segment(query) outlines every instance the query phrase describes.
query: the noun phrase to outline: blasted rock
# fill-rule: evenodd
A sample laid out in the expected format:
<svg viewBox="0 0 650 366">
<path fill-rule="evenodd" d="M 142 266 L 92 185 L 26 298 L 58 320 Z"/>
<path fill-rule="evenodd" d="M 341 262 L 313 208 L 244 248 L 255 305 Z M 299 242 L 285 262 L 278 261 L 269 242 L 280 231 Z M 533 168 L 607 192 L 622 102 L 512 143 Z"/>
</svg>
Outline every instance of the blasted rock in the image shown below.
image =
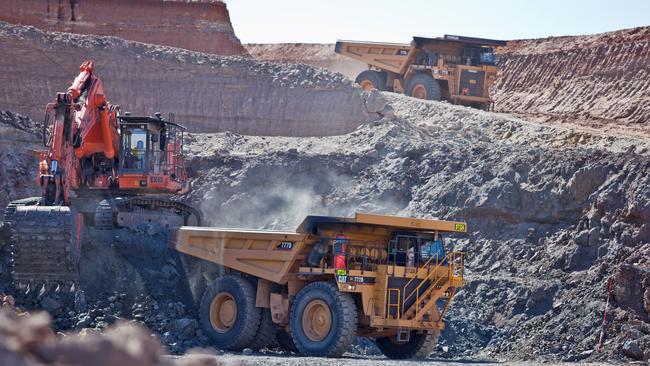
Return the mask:
<svg viewBox="0 0 650 366">
<path fill-rule="evenodd" d="M 62 307 L 62 303 L 58 300 L 52 297 L 48 296 L 46 296 L 41 300 L 40 304 L 42 309 L 47 311 L 51 313 L 55 313 L 59 312 Z"/>
<path fill-rule="evenodd" d="M 376 116 L 372 119 L 380 119 L 383 117 L 393 118 L 394 114 L 394 110 L 388 101 L 380 91 L 374 89 L 363 93 L 363 97 L 365 102 L 365 106 L 367 111 L 371 116 Z"/>
<path fill-rule="evenodd" d="M 624 355 L 635 360 L 642 360 L 644 356 L 644 352 L 641 349 L 636 341 L 632 340 L 631 341 L 627 341 L 623 346 L 622 350 L 621 351 Z"/>
<path fill-rule="evenodd" d="M 180 334 L 184 337 L 190 337 L 194 335 L 198 327 L 198 323 L 195 319 L 184 318 L 180 319 L 176 319 L 170 324 L 170 328 L 175 332 Z"/>
</svg>

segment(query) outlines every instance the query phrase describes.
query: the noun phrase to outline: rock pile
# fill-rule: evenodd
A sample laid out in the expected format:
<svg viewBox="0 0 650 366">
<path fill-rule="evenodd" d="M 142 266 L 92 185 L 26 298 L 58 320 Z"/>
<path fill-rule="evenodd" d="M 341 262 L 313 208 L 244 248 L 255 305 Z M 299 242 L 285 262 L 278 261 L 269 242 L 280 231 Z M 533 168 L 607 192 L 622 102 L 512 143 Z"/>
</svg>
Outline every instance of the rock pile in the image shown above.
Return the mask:
<svg viewBox="0 0 650 366">
<path fill-rule="evenodd" d="M 620 327 L 628 322 L 648 323 L 648 316 L 643 307 L 645 284 L 621 279 L 618 286 L 632 287 L 618 298 L 612 298 L 606 326 L 606 341 L 601 352 L 593 352 L 602 322 L 609 278 L 625 268 L 630 259 L 636 272 L 648 267 L 640 260 L 646 252 L 650 173 L 647 145 L 624 146 L 619 140 L 586 134 L 582 144 L 570 128 L 549 127 L 471 109 L 386 94 L 395 116 L 364 125 L 349 135 L 324 138 L 277 138 L 221 134 L 193 135 L 188 139 L 195 190 L 186 198 L 201 206 L 210 225 L 258 227 L 292 229 L 307 214 L 349 215 L 361 211 L 467 220 L 471 234 L 454 242 L 455 249 L 466 251 L 468 286 L 461 291 L 449 315 L 451 322 L 442 336 L 439 351 L 450 357 L 484 355 L 492 358 L 565 360 L 626 358 L 619 346 L 625 337 L 635 337 L 645 343 L 646 332 L 631 333 Z"/>
<path fill-rule="evenodd" d="M 482 357 L 523 360 L 603 360 L 614 361 L 648 359 L 650 238 L 647 224 L 650 220 L 650 161 L 646 142 L 592 135 L 562 127 L 549 127 L 473 109 L 385 94 L 386 102 L 376 99 L 377 120 L 364 124 L 348 135 L 310 138 L 245 136 L 231 133 L 189 135 L 186 139 L 193 190 L 183 199 L 202 209 L 207 226 L 292 229 L 308 214 L 350 215 L 359 211 L 467 220 L 470 234 L 450 241 L 448 245 L 467 253 L 465 274 L 469 282 L 457 296 L 436 354 L 445 357 Z M 101 329 L 126 318 L 144 322 L 176 353 L 207 342 L 197 325 L 194 302 L 203 285 L 219 274 L 219 268 L 205 268 L 167 249 L 168 234 L 150 225 L 132 230 L 117 230 L 112 234 L 90 233 L 85 243 L 82 273 L 87 308 L 77 299 L 35 291 L 28 295 L 17 295 L 17 302 L 28 308 L 48 307 L 55 316 L 55 327 L 59 330 L 89 327 Z M 607 298 L 609 303 L 603 348 L 596 353 Z M 363 342 L 356 347 L 359 352 L 373 353 Z"/>
</svg>

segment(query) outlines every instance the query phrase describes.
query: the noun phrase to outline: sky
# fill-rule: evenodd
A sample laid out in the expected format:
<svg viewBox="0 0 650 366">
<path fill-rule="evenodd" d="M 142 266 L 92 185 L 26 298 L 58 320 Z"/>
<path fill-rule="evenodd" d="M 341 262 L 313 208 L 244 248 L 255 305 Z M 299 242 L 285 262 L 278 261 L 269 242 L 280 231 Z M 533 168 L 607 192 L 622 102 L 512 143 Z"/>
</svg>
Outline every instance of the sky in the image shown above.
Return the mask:
<svg viewBox="0 0 650 366">
<path fill-rule="evenodd" d="M 492 1 L 470 0 L 390 0 L 226 0 L 235 33 L 243 43 L 333 43 L 338 39 L 409 43 L 413 35 L 434 37 L 451 34 L 504 40 L 569 35 L 591 34 L 626 28 L 650 25 L 650 0 L 496 0 Z"/>
</svg>

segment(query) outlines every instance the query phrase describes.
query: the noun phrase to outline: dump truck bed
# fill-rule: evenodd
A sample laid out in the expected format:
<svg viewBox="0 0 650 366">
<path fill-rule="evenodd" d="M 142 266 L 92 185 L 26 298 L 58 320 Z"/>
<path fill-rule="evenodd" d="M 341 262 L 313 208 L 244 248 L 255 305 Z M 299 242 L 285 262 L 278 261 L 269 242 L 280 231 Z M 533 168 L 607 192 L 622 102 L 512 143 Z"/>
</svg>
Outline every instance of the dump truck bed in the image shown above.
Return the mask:
<svg viewBox="0 0 650 366">
<path fill-rule="evenodd" d="M 419 48 L 427 46 L 433 47 L 440 52 L 452 55 L 457 54 L 463 46 L 505 46 L 507 42 L 503 41 L 472 37 L 468 37 L 452 35 L 446 35 L 439 38 L 413 37 L 411 44 L 401 43 L 392 43 L 346 40 L 340 40 L 336 42 L 335 49 L 336 53 L 367 63 L 370 66 L 399 74 L 404 74 L 413 59 L 415 51 Z"/>
<path fill-rule="evenodd" d="M 405 229 L 423 231 L 466 232 L 465 222 L 410 218 L 357 213 L 354 218 L 319 216 L 308 216 L 299 226 L 296 231 L 276 231 L 248 229 L 184 226 L 173 232 L 172 245 L 176 250 L 189 255 L 216 263 L 247 274 L 281 284 L 286 283 L 290 273 L 296 273 L 300 262 L 305 259 L 311 248 L 319 239 L 312 234 L 317 225 L 368 225 L 376 227 Z"/>
<path fill-rule="evenodd" d="M 294 232 L 282 231 L 268 231 L 248 229 L 214 228 L 185 226 L 177 230 L 173 235 L 172 244 L 175 249 L 186 254 L 232 268 L 241 272 L 282 284 L 287 282 L 287 275 L 293 264 L 305 256 L 301 254 L 309 237 L 308 235 Z"/>
<path fill-rule="evenodd" d="M 341 40 L 336 42 L 335 51 L 337 53 L 366 63 L 371 66 L 390 71 L 399 74 L 403 74 L 404 70 L 408 66 L 407 62 L 410 51 L 411 52 L 412 46 L 408 44 L 359 41 Z"/>
</svg>

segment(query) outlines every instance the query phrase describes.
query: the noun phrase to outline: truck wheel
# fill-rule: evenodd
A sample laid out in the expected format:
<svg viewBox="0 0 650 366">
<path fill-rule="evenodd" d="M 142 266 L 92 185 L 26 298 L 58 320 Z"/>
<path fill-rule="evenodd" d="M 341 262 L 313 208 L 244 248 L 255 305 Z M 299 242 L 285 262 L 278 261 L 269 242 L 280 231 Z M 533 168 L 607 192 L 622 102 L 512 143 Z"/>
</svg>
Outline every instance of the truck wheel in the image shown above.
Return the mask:
<svg viewBox="0 0 650 366">
<path fill-rule="evenodd" d="M 279 346 L 283 351 L 293 352 L 297 352 L 298 350 L 295 345 L 293 341 L 292 337 L 286 330 L 282 329 L 277 329 L 276 334 L 276 339 Z"/>
<path fill-rule="evenodd" d="M 272 319 L 272 315 L 270 309 L 262 308 L 261 311 L 261 319 L 259 327 L 254 339 L 250 345 L 251 350 L 258 351 L 267 348 L 273 344 L 276 338 L 276 333 L 277 327 Z"/>
<path fill-rule="evenodd" d="M 349 294 L 340 292 L 335 284 L 327 282 L 315 282 L 303 288 L 297 295 L 292 305 L 290 320 L 291 333 L 295 344 L 301 354 L 308 356 L 329 357 L 339 357 L 349 348 L 355 338 L 357 327 L 357 313 L 355 303 Z"/>
<path fill-rule="evenodd" d="M 378 72 L 373 70 L 365 70 L 356 77 L 355 82 L 361 86 L 364 91 L 368 91 L 374 89 L 372 88 L 382 91 L 386 90 L 386 73 L 382 72 Z"/>
<path fill-rule="evenodd" d="M 413 331 L 411 332 L 409 342 L 403 343 L 399 343 L 395 340 L 395 336 L 385 337 L 375 339 L 375 342 L 378 347 L 385 356 L 391 359 L 408 359 L 412 358 L 423 359 L 427 358 L 433 351 L 437 343 L 440 332 L 439 330 L 434 330 L 429 332 L 417 333 Z"/>
<path fill-rule="evenodd" d="M 253 341 L 258 330 L 260 322 L 260 308 L 255 307 L 255 300 L 256 292 L 254 286 L 247 280 L 243 278 L 229 275 L 216 279 L 206 290 L 201 301 L 199 311 L 200 325 L 218 348 L 238 351 L 250 345 Z"/>
<path fill-rule="evenodd" d="M 442 94 L 439 82 L 433 79 L 431 75 L 420 73 L 412 76 L 407 83 L 406 94 L 409 96 L 414 97 L 419 99 L 440 101 Z"/>
</svg>

